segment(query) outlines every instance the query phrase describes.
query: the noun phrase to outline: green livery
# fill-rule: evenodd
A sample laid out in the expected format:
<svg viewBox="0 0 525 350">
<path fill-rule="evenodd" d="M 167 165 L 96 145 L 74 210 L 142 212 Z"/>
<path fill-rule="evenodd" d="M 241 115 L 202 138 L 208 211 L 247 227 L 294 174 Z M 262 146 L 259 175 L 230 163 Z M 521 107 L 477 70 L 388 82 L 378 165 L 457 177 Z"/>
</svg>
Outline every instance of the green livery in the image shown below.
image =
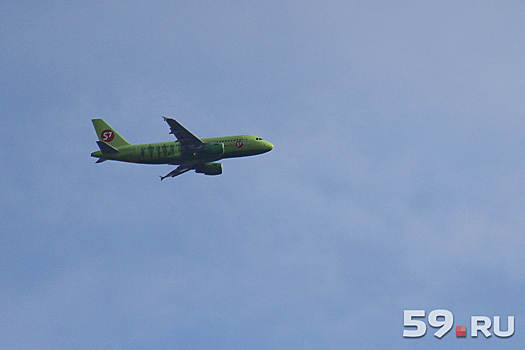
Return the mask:
<svg viewBox="0 0 525 350">
<path fill-rule="evenodd" d="M 178 165 L 178 167 L 166 175 L 161 177 L 161 181 L 167 177 L 174 177 L 191 170 L 207 175 L 217 175 L 222 174 L 222 164 L 215 162 L 222 159 L 250 156 L 265 153 L 273 149 L 273 145 L 259 137 L 250 135 L 242 135 L 199 139 L 175 120 L 168 118 L 164 118 L 171 130 L 170 134 L 175 134 L 176 141 L 134 145 L 128 142 L 102 119 L 92 119 L 93 125 L 99 139 L 97 144 L 101 150 L 91 153 L 92 157 L 98 158 L 97 163 L 111 160 L 144 164 L 159 164 Z"/>
</svg>

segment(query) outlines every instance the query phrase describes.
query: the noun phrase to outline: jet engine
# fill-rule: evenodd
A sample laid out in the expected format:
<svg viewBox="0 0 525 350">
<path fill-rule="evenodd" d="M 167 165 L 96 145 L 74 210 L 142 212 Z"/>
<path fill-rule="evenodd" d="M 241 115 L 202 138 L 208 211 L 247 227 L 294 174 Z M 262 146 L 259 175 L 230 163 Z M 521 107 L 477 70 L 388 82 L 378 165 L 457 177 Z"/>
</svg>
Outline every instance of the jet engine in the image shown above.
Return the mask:
<svg viewBox="0 0 525 350">
<path fill-rule="evenodd" d="M 200 166 L 195 169 L 196 173 L 201 173 L 205 175 L 218 175 L 222 174 L 222 164 L 220 163 L 205 163 L 201 166 Z"/>
</svg>

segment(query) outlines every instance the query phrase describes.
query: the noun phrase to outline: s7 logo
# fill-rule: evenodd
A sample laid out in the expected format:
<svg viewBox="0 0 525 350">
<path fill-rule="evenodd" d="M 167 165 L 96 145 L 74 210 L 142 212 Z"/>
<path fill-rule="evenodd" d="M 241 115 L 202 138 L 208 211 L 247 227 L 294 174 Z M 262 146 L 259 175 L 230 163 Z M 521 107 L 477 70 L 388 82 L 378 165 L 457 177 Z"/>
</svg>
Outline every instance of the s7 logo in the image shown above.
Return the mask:
<svg viewBox="0 0 525 350">
<path fill-rule="evenodd" d="M 107 142 L 111 142 L 114 138 L 114 132 L 111 130 L 105 130 L 101 132 L 101 137 L 102 141 Z"/>
</svg>

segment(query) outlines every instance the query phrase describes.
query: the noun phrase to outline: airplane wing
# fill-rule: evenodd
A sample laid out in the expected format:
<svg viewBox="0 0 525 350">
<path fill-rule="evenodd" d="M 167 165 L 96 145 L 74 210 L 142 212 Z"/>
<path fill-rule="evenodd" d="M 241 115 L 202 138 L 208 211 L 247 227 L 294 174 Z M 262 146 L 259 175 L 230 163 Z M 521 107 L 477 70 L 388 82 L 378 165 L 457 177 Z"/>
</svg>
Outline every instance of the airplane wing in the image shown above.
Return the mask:
<svg viewBox="0 0 525 350">
<path fill-rule="evenodd" d="M 175 120 L 173 119 L 164 117 L 164 119 L 168 124 L 170 126 L 171 130 L 170 134 L 174 134 L 178 141 L 183 146 L 195 146 L 203 144 L 203 142 Z"/>
<path fill-rule="evenodd" d="M 163 117 L 170 127 L 170 134 L 174 134 L 178 141 L 181 145 L 181 152 L 186 149 L 186 152 L 194 152 L 204 147 L 204 142 L 194 135 L 175 120 L 170 118 Z M 185 164 L 180 165 L 172 171 L 164 176 L 160 176 L 161 180 L 167 177 L 174 177 L 182 174 L 191 170 L 195 170 L 204 163 L 198 161 L 196 162 L 189 162 Z"/>
<path fill-rule="evenodd" d="M 184 164 L 179 166 L 178 167 L 169 173 L 164 176 L 160 176 L 161 180 L 161 182 L 164 178 L 169 177 L 174 177 L 182 174 L 195 168 L 195 165 Z"/>
</svg>

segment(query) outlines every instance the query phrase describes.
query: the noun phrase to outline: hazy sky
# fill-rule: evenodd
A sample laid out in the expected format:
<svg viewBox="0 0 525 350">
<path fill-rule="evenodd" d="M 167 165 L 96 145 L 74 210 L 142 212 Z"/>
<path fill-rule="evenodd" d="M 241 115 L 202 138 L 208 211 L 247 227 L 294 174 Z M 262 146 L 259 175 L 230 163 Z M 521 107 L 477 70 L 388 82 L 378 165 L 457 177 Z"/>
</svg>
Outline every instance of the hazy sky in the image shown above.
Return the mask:
<svg viewBox="0 0 525 350">
<path fill-rule="evenodd" d="M 64 2 L 5 1 L 0 4 L 0 97 L 2 180 L 0 184 L 0 349 L 357 349 L 487 349 L 518 348 L 524 343 L 525 211 L 525 3 L 518 1 L 285 1 L 244 2 L 240 1 L 112 1 L 80 3 Z M 95 165 L 96 136 L 90 120 L 101 117 L 133 144 L 174 140 L 161 116 L 175 118 L 200 138 L 251 133 L 272 142 L 276 149 L 262 156 L 224 161 L 224 175 L 213 177 L 190 173 L 160 182 L 158 177 L 174 168 L 109 162 Z M 454 327 L 442 340 L 435 337 L 433 327 L 420 339 L 403 339 L 403 310 L 449 309 L 455 316 Z M 470 316 L 501 316 L 505 331 L 507 316 L 516 316 L 515 335 L 510 338 L 456 338 L 455 326 L 470 325 Z"/>
</svg>

